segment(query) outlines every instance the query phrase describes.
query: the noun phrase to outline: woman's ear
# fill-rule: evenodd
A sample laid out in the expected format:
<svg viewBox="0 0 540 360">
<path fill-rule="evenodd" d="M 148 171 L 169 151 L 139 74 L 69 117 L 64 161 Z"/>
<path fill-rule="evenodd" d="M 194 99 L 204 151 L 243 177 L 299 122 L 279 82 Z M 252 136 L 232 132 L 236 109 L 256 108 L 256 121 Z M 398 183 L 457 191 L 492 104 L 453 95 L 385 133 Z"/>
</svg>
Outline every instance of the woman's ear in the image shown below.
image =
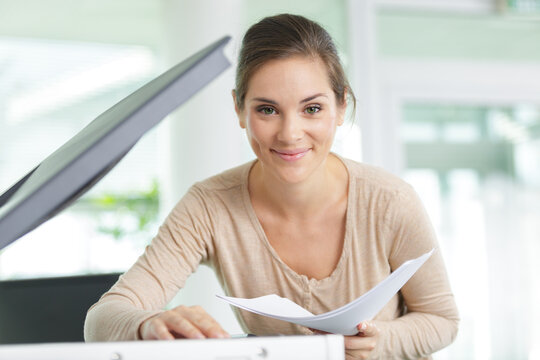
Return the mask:
<svg viewBox="0 0 540 360">
<path fill-rule="evenodd" d="M 239 109 L 237 101 L 236 92 L 234 89 L 231 91 L 232 95 L 234 104 L 235 111 L 237 115 L 239 122 L 240 127 L 243 129 L 247 128 L 246 127 L 245 123 L 245 119 L 243 111 Z"/>
</svg>

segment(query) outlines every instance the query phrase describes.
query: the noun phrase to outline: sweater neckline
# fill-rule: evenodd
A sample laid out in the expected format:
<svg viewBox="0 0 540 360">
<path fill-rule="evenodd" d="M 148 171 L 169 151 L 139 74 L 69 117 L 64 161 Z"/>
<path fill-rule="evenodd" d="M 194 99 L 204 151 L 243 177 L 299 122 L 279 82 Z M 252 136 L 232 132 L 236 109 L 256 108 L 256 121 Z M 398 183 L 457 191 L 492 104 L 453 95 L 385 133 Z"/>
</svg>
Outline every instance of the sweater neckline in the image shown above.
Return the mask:
<svg viewBox="0 0 540 360">
<path fill-rule="evenodd" d="M 258 218 L 252 205 L 249 193 L 248 184 L 250 171 L 258 160 L 253 160 L 245 169 L 242 175 L 242 195 L 245 208 L 248 215 L 258 235 L 259 240 L 270 254 L 274 260 L 285 272 L 290 274 L 294 278 L 310 287 L 317 287 L 334 280 L 339 276 L 345 266 L 345 263 L 350 253 L 353 211 L 353 200 L 355 197 L 354 177 L 353 177 L 347 160 L 334 153 L 331 153 L 339 159 L 344 165 L 348 174 L 348 186 L 347 203 L 345 231 L 343 245 L 340 257 L 336 266 L 330 275 L 322 279 L 310 278 L 306 275 L 298 273 L 294 270 L 282 260 L 277 252 L 270 243 Z"/>
</svg>

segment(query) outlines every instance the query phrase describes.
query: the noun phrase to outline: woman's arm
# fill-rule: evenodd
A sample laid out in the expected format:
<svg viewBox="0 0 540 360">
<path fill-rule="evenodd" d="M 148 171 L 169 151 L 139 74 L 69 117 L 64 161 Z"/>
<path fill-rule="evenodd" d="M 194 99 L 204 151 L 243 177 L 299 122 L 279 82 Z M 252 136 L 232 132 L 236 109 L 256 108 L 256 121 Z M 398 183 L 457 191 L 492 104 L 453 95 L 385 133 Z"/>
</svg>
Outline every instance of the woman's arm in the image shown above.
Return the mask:
<svg viewBox="0 0 540 360">
<path fill-rule="evenodd" d="M 188 276 L 196 269 L 200 262 L 207 259 L 212 246 L 213 227 L 204 195 L 198 187 L 194 185 L 169 215 L 156 236 L 139 259 L 98 302 L 88 310 L 84 328 L 86 341 L 134 340 L 141 338 L 140 327 L 145 320 L 158 316 L 163 312 L 163 308 L 184 284 Z"/>
<path fill-rule="evenodd" d="M 427 356 L 449 345 L 456 338 L 459 322 L 459 315 L 450 286 L 442 255 L 438 245 L 434 231 L 428 216 L 421 202 L 413 189 L 408 186 L 397 191 L 395 199 L 388 208 L 385 219 L 388 239 L 391 243 L 388 261 L 393 271 L 397 269 L 403 262 L 416 257 L 434 248 L 438 249 L 403 287 L 400 292 L 406 307 L 406 314 L 392 321 L 372 321 L 379 329 L 378 341 L 372 355 L 373 358 L 419 358 Z"/>
</svg>

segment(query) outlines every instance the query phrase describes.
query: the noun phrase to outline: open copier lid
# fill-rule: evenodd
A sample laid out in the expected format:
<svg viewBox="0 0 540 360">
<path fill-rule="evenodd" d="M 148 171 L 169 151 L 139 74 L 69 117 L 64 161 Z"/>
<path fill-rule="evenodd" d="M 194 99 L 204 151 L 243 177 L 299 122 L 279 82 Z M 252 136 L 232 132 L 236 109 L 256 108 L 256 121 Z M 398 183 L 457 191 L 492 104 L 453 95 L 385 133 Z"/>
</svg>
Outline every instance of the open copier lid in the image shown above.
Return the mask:
<svg viewBox="0 0 540 360">
<path fill-rule="evenodd" d="M 226 36 L 190 57 L 143 86 L 104 112 L 0 196 L 0 250 L 58 213 L 88 190 L 119 162 L 144 134 L 171 112 L 186 101 L 231 65 L 222 51 L 231 37 Z"/>
</svg>

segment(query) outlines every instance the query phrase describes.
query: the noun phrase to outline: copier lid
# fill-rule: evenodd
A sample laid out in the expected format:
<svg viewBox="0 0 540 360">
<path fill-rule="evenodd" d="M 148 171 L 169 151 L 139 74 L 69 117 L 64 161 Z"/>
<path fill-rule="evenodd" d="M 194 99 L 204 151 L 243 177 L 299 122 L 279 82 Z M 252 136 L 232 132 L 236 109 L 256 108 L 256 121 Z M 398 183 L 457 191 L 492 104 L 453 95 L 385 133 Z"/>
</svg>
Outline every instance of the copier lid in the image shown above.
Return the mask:
<svg viewBox="0 0 540 360">
<path fill-rule="evenodd" d="M 54 216 L 78 198 L 93 186 L 121 160 L 144 134 L 171 112 L 186 101 L 231 65 L 222 51 L 231 37 L 226 36 L 183 61 L 137 90 L 100 115 L 0 196 L 0 250 Z"/>
</svg>

